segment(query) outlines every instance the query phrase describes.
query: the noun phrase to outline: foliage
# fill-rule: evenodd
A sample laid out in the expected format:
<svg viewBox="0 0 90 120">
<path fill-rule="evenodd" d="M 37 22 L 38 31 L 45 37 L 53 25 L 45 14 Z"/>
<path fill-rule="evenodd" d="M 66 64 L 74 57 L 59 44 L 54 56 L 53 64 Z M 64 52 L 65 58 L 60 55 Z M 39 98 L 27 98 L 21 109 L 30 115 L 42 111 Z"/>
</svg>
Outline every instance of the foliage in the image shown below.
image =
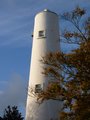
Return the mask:
<svg viewBox="0 0 90 120">
<path fill-rule="evenodd" d="M 46 90 L 40 93 L 39 92 L 38 99 L 42 102 L 45 100 L 51 99 L 55 100 L 64 101 L 63 110 L 60 114 L 60 120 L 90 120 L 90 18 L 87 18 L 81 25 L 82 18 L 86 13 L 86 11 L 85 10 L 80 8 L 81 7 L 76 7 L 73 11 L 69 13 L 69 12 L 63 14 L 62 17 L 63 18 L 66 20 L 67 20 L 73 24 L 76 29 L 74 31 L 70 31 L 66 30 L 63 32 L 64 42 L 71 43 L 79 44 L 79 48 L 78 48 L 74 50 L 70 53 L 66 54 L 62 52 L 50 53 L 49 53 L 44 57 L 43 57 L 41 61 L 42 63 L 47 65 L 46 69 L 45 67 L 43 73 L 44 74 L 50 78 L 50 81 L 52 81 L 48 86 Z M 69 112 L 65 112 L 65 109 L 69 110 L 67 111 Z"/>
<path fill-rule="evenodd" d="M 0 116 L 0 120 L 3 120 L 2 116 L 1 118 Z"/>
<path fill-rule="evenodd" d="M 23 120 L 23 118 L 21 114 L 21 112 L 20 114 L 17 108 L 17 106 L 13 106 L 12 109 L 9 105 L 5 110 L 4 114 L 2 118 L 0 118 L 0 120 Z"/>
</svg>

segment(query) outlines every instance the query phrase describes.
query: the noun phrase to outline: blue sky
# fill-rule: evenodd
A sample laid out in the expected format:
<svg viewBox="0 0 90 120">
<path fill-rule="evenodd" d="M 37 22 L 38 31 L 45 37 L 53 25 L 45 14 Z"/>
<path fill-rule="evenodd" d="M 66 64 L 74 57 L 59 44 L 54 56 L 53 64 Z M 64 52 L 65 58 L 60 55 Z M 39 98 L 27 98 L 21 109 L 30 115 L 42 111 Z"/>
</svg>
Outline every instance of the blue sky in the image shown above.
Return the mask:
<svg viewBox="0 0 90 120">
<path fill-rule="evenodd" d="M 29 73 L 30 59 L 31 53 L 32 41 L 31 34 L 33 30 L 34 18 L 36 14 L 46 8 L 59 14 L 63 12 L 72 10 L 75 6 L 79 5 L 87 10 L 88 13 L 90 10 L 90 0 L 0 0 L 0 113 L 3 111 L 6 106 L 10 104 L 12 105 L 16 104 L 15 105 L 21 106 L 19 107 L 23 106 L 23 109 L 21 109 L 21 111 L 25 111 L 24 110 L 26 99 L 27 85 L 29 77 Z M 63 43 L 62 49 L 63 48 L 64 51 L 68 49 Z M 62 29 L 63 27 L 63 23 L 61 21 L 60 25 Z M 66 26 L 65 22 L 64 25 L 65 26 Z"/>
</svg>

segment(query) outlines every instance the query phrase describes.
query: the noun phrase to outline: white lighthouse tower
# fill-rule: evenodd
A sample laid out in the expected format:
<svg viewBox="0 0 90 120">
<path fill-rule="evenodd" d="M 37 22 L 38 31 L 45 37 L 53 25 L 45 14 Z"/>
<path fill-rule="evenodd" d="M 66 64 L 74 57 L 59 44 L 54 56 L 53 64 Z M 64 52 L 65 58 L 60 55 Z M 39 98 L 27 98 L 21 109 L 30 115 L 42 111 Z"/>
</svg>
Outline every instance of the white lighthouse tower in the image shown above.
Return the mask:
<svg viewBox="0 0 90 120">
<path fill-rule="evenodd" d="M 59 37 L 59 27 L 58 16 L 57 14 L 46 9 L 43 11 L 42 11 L 36 15 L 35 20 L 34 26 L 33 41 L 32 52 L 31 61 L 30 76 L 29 83 L 29 87 L 27 99 L 26 114 L 26 120 L 58 120 L 58 116 L 60 111 L 59 112 L 60 106 L 61 104 L 59 102 L 52 100 L 50 100 L 46 101 L 39 105 L 37 102 L 37 98 L 32 94 L 31 89 L 33 89 L 36 94 L 37 94 L 45 88 L 46 88 L 48 83 L 48 79 L 42 74 L 43 68 L 46 65 L 43 65 L 40 61 L 44 55 L 45 56 L 48 52 L 53 52 L 58 51 L 60 50 Z"/>
</svg>

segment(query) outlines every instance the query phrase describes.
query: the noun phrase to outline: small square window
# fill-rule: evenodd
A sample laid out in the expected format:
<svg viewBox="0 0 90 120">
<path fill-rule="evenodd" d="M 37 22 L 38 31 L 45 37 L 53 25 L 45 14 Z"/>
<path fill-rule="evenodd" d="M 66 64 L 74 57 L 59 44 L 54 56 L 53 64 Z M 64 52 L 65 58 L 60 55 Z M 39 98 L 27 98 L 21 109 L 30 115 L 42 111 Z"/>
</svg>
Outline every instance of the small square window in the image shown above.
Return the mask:
<svg viewBox="0 0 90 120">
<path fill-rule="evenodd" d="M 39 31 L 39 37 L 45 37 L 45 31 L 41 30 L 43 31 Z"/>
<path fill-rule="evenodd" d="M 40 93 L 42 90 L 42 85 L 40 84 L 36 84 L 35 87 L 35 93 Z"/>
</svg>

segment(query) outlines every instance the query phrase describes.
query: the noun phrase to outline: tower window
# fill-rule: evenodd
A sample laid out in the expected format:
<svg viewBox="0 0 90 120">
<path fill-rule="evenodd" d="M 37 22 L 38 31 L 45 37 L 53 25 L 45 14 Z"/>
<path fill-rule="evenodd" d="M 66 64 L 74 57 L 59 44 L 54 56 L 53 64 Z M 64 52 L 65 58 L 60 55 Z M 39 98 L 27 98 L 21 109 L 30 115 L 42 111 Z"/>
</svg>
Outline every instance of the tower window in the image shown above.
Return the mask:
<svg viewBox="0 0 90 120">
<path fill-rule="evenodd" d="M 41 37 L 45 37 L 45 31 L 41 30 L 43 31 L 39 31 L 39 35 L 37 36 Z"/>
<path fill-rule="evenodd" d="M 40 84 L 36 84 L 35 87 L 35 93 L 40 93 L 42 90 L 42 85 Z"/>
</svg>

